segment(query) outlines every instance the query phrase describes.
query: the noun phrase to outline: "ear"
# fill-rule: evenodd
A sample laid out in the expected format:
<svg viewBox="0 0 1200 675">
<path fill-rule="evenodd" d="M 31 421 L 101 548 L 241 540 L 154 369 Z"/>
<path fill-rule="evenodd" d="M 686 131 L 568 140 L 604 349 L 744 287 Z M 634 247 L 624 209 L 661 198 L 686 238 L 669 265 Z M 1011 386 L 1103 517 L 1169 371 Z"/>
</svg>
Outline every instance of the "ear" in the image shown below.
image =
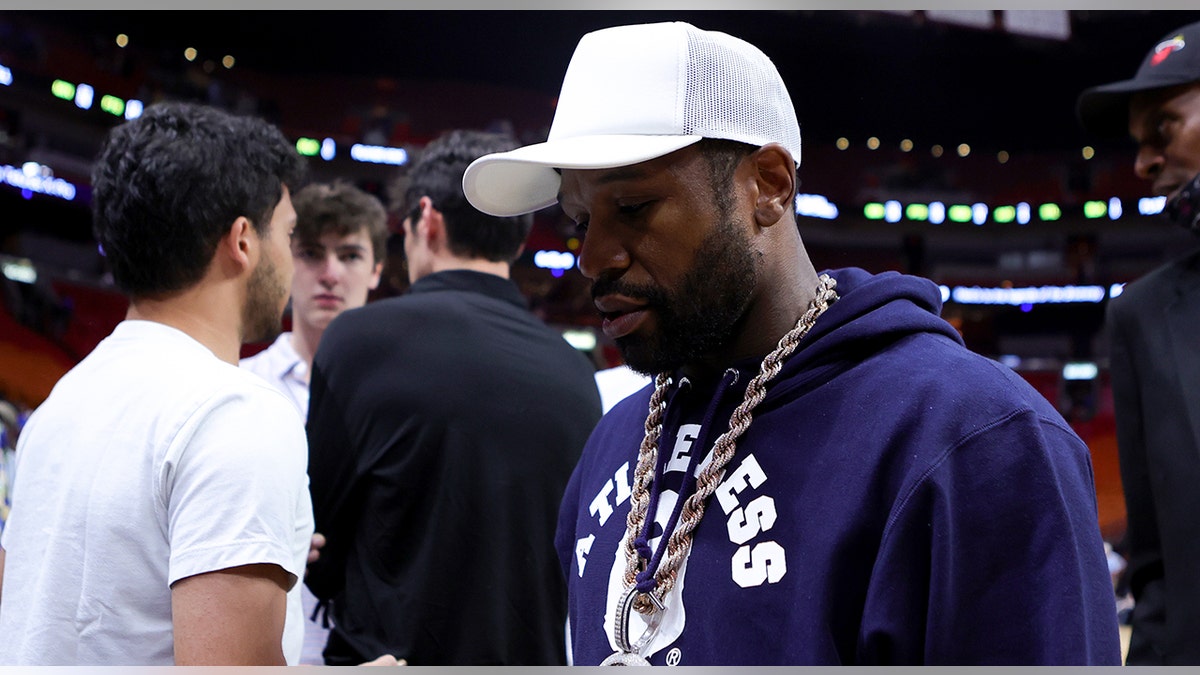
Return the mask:
<svg viewBox="0 0 1200 675">
<path fill-rule="evenodd" d="M 420 239 L 426 242 L 431 250 L 437 250 L 445 246 L 445 225 L 441 213 L 433 205 L 430 197 L 424 196 L 419 199 L 419 206 L 421 217 L 418 223 L 414 223 L 414 229 Z"/>
<path fill-rule="evenodd" d="M 786 214 L 792 210 L 795 191 L 795 164 L 790 154 L 780 144 L 772 143 L 756 150 L 748 159 L 753 165 L 757 193 L 755 199 L 755 218 L 760 227 L 768 227 L 782 220 Z"/>
<path fill-rule="evenodd" d="M 253 268 L 261 254 L 261 243 L 251 221 L 243 216 L 239 216 L 230 226 L 229 230 L 221 239 L 218 244 L 217 254 L 228 259 L 239 272 Z"/>
</svg>

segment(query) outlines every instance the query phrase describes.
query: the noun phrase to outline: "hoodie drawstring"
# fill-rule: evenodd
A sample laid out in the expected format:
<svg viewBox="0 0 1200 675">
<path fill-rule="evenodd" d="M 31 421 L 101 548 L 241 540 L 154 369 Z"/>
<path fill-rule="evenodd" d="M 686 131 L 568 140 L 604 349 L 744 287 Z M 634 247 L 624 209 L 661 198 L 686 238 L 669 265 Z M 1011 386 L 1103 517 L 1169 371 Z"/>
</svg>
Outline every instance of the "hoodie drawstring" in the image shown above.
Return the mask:
<svg viewBox="0 0 1200 675">
<path fill-rule="evenodd" d="M 700 430 L 692 446 L 692 452 L 680 490 L 679 496 L 665 525 L 657 550 L 652 553 L 649 544 L 653 529 L 663 482 L 663 470 L 670 458 L 661 451 L 656 463 L 653 487 L 647 513 L 652 515 L 647 518 L 642 531 L 634 540 L 634 547 L 642 558 L 649 561 L 645 568 L 636 575 L 636 586 L 639 592 L 648 593 L 654 591 L 655 583 L 654 574 L 667 548 L 667 541 L 677 522 L 686 498 L 694 492 L 696 480 L 696 469 L 709 447 L 708 441 L 715 416 L 730 388 L 738 382 L 739 372 L 731 368 L 726 370 L 702 418 Z M 668 403 L 668 410 L 675 407 L 675 400 L 690 381 L 682 378 L 676 396 Z M 665 425 L 659 440 L 660 448 L 666 447 L 667 429 Z M 680 424 L 675 424 L 672 428 L 677 435 Z"/>
</svg>

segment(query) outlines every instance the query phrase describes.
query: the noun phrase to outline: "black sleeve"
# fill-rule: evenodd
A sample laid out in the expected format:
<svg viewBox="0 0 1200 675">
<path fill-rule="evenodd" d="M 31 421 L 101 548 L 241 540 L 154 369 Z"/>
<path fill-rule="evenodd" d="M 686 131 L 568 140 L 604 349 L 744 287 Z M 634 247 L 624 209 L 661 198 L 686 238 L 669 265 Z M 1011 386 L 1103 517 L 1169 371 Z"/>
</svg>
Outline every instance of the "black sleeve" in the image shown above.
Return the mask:
<svg viewBox="0 0 1200 675">
<path fill-rule="evenodd" d="M 329 353 L 324 339 L 316 355 L 311 376 L 309 413 L 306 426 L 309 448 L 309 476 L 316 531 L 325 536 L 327 542 L 317 561 L 309 565 L 306 583 L 317 599 L 327 599 L 339 593 L 344 585 L 346 558 L 353 543 L 362 503 L 358 487 L 362 477 L 358 467 L 361 449 L 357 448 L 347 428 L 344 405 L 338 394 L 328 386 L 327 368 L 339 368 L 340 363 L 329 363 L 321 357 Z"/>
<path fill-rule="evenodd" d="M 1133 630 L 1127 656 L 1127 665 L 1162 665 L 1165 646 L 1165 599 L 1163 595 L 1164 569 L 1156 514 L 1146 455 L 1143 409 L 1134 352 L 1139 347 L 1131 342 L 1126 332 L 1123 308 L 1119 301 L 1110 305 L 1107 326 L 1110 345 L 1110 373 L 1112 383 L 1121 478 L 1126 505 L 1129 551 L 1129 580 L 1135 603 L 1132 622 Z"/>
</svg>

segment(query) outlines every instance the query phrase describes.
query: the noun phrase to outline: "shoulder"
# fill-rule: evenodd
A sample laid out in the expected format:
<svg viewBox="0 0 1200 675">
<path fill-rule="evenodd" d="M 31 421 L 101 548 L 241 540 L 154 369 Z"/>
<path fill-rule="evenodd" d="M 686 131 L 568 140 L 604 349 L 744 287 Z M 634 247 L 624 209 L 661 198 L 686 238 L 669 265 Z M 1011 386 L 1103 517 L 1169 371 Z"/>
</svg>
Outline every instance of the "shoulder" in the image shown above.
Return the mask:
<svg viewBox="0 0 1200 675">
<path fill-rule="evenodd" d="M 289 475 L 305 467 L 307 459 L 307 443 L 305 438 L 304 421 L 292 402 L 274 387 L 253 373 L 231 367 L 205 394 L 189 412 L 185 410 L 166 449 L 166 460 L 171 464 L 200 461 L 235 468 L 239 471 L 269 475 L 281 473 Z"/>
<path fill-rule="evenodd" d="M 1170 300 L 1167 296 L 1185 275 L 1193 275 L 1200 284 L 1200 248 L 1157 267 L 1139 278 L 1124 285 L 1120 294 L 1112 299 L 1110 307 L 1113 311 L 1121 313 L 1127 312 L 1134 313 L 1145 304 L 1160 305 Z"/>
<path fill-rule="evenodd" d="M 915 407 L 913 412 L 931 423 L 938 420 L 961 438 L 1011 419 L 1022 418 L 1033 424 L 1046 424 L 1073 435 L 1069 426 L 1049 401 L 1021 376 L 1002 363 L 974 352 L 944 337 L 928 334 L 917 334 L 895 345 L 886 356 L 888 366 L 872 374 L 877 386 L 895 387 L 895 383 L 904 382 L 904 388 L 887 397 Z"/>
<path fill-rule="evenodd" d="M 338 315 L 330 324 L 322 336 L 319 349 L 328 343 L 369 338 L 376 335 L 403 338 L 405 334 L 396 334 L 396 328 L 417 321 L 422 308 L 429 304 L 426 299 L 415 295 L 404 295 L 375 301 L 363 306 L 347 310 Z"/>
<path fill-rule="evenodd" d="M 298 428 L 303 432 L 303 422 L 293 403 L 265 378 L 248 369 L 232 365 L 214 358 L 206 363 L 192 363 L 185 369 L 164 377 L 164 381 L 174 381 L 181 398 L 161 407 L 179 416 L 176 426 L 183 435 L 200 431 L 199 427 L 214 427 L 229 435 L 245 437 L 266 433 L 282 434 Z M 178 380 L 186 378 L 189 383 L 188 387 L 178 387 Z"/>
</svg>

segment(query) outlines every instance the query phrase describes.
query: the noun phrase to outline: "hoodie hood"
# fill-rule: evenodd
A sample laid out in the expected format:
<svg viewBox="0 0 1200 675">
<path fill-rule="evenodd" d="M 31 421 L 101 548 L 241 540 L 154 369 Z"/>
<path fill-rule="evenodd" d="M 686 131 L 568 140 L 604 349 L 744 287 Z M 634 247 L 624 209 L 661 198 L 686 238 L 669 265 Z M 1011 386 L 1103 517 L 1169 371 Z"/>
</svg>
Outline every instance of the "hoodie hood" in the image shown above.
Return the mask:
<svg viewBox="0 0 1200 675">
<path fill-rule="evenodd" d="M 961 335 L 940 316 L 942 305 L 940 288 L 928 279 L 892 271 L 873 274 L 859 267 L 823 271 L 837 281 L 838 300 L 830 305 L 799 344 L 796 351 L 786 359 L 778 376 L 768 383 L 766 397 L 762 405 L 769 406 L 773 399 L 792 396 L 851 367 L 888 344 L 919 334 L 934 334 L 963 345 Z M 748 379 L 757 374 L 761 358 L 735 363 L 736 369 Z"/>
<path fill-rule="evenodd" d="M 819 358 L 831 351 L 852 350 L 865 341 L 873 344 L 880 340 L 890 341 L 915 333 L 939 333 L 962 344 L 961 338 L 955 329 L 940 316 L 942 305 L 940 288 L 929 279 L 890 271 L 872 274 L 858 267 L 823 272 L 836 280 L 839 299 L 824 312 L 805 339 L 808 344 L 801 349 L 806 359 Z"/>
</svg>

